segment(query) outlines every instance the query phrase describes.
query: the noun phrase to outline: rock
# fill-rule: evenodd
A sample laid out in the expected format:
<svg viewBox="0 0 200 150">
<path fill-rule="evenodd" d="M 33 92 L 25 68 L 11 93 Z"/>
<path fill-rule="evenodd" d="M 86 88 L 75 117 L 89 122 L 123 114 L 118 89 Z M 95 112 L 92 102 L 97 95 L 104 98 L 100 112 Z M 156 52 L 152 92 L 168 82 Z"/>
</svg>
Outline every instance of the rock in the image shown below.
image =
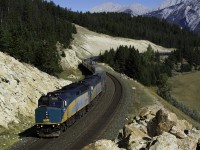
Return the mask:
<svg viewBox="0 0 200 150">
<path fill-rule="evenodd" d="M 177 128 L 181 131 L 187 130 L 191 130 L 192 129 L 192 125 L 188 122 L 185 120 L 177 120 L 176 124 Z"/>
<path fill-rule="evenodd" d="M 171 130 L 170 129 L 170 133 L 174 135 L 178 138 L 183 139 L 187 137 L 187 135 L 182 131 L 178 128 L 176 127 L 178 126 L 173 126 Z"/>
<path fill-rule="evenodd" d="M 147 131 L 146 127 L 136 123 L 131 123 L 133 124 L 125 125 L 123 129 L 124 130 L 120 130 L 118 137 L 115 141 L 120 147 L 127 148 L 130 146 L 137 147 L 139 147 L 135 146 L 143 141 L 143 145 L 146 141 L 147 142 L 144 138 L 149 140 L 150 138 L 147 134 L 146 135 Z M 137 144 L 133 144 L 135 143 L 137 142 Z"/>
<path fill-rule="evenodd" d="M 134 120 L 135 119 L 137 122 L 141 119 L 140 118 L 139 116 L 135 116 Z"/>
<path fill-rule="evenodd" d="M 139 116 L 142 118 L 146 118 L 146 117 L 150 112 L 150 110 L 146 107 L 144 108 L 140 111 Z"/>
<path fill-rule="evenodd" d="M 164 132 L 169 132 L 173 126 L 175 126 L 178 119 L 176 115 L 175 114 L 165 110 L 166 109 L 160 109 L 156 114 L 156 118 L 157 124 L 156 131 L 157 135 L 160 135 Z"/>
<path fill-rule="evenodd" d="M 118 137 L 115 139 L 115 143 L 117 143 L 120 148 L 124 148 L 128 150 L 200 150 L 200 130 L 193 128 L 191 124 L 184 120 L 179 120 L 175 114 L 170 112 L 163 108 L 156 112 L 156 116 L 152 115 L 150 107 L 146 107 L 141 110 L 138 116 L 135 117 L 132 123 L 125 125 L 123 129 L 119 131 Z M 95 149 L 94 145 L 91 149 Z M 105 149 L 107 148 L 103 147 Z"/>
<path fill-rule="evenodd" d="M 196 150 L 200 150 L 200 139 L 199 137 Z"/>
<path fill-rule="evenodd" d="M 155 116 L 151 114 L 147 114 L 146 117 L 146 119 L 145 119 L 147 123 L 151 121 Z"/>
<path fill-rule="evenodd" d="M 78 57 L 75 51 L 68 49 L 64 49 L 63 52 L 65 53 L 66 57 L 61 57 L 61 65 L 63 69 L 68 69 L 70 68 L 77 69 L 79 64 L 81 63 L 81 61 Z"/>
<path fill-rule="evenodd" d="M 129 142 L 131 142 L 144 138 L 142 137 L 148 136 L 146 134 L 136 127 L 135 126 L 134 124 L 129 124 L 131 125 L 125 125 L 123 132 L 124 137 L 129 137 Z"/>
<path fill-rule="evenodd" d="M 114 143 L 114 142 L 110 140 L 104 140 L 106 139 L 97 141 L 96 142 L 84 147 L 82 150 L 124 150 L 126 149 L 120 148 Z"/>
<path fill-rule="evenodd" d="M 178 141 L 180 148 L 184 149 L 197 150 L 198 150 L 197 147 L 198 149 L 198 144 L 200 136 L 200 130 L 198 130 L 194 128 L 190 130 L 188 136 L 184 139 Z"/>
<path fill-rule="evenodd" d="M 156 118 L 154 118 L 148 122 L 147 127 L 148 135 L 151 137 L 153 137 L 157 135 L 157 130 L 156 132 L 157 124 L 158 124 Z"/>
<path fill-rule="evenodd" d="M 178 150 L 179 148 L 177 142 L 177 140 L 175 136 L 166 132 L 163 132 L 163 134 L 153 139 L 155 140 L 152 142 L 150 147 L 149 150 Z"/>
<path fill-rule="evenodd" d="M 141 139 L 134 142 L 130 143 L 129 144 L 127 148 L 129 150 L 139 150 L 146 149 L 146 148 L 148 141 Z"/>
<path fill-rule="evenodd" d="M 136 90 L 136 87 L 132 87 L 132 90 Z M 130 78 L 129 80 L 131 80 Z"/>
<path fill-rule="evenodd" d="M 156 116 L 156 114 L 159 110 L 165 108 L 160 104 L 153 104 L 155 105 L 148 106 L 149 111 L 150 109 L 150 114 L 154 116 Z"/>
</svg>

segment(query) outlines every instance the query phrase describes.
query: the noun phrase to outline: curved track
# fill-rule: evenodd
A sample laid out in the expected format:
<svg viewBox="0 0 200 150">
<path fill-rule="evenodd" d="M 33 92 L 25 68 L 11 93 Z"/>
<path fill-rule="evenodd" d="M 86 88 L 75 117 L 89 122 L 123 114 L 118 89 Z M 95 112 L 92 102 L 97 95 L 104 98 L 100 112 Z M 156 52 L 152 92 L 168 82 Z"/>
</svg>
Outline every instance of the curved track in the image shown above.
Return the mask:
<svg viewBox="0 0 200 150">
<path fill-rule="evenodd" d="M 106 86 L 106 90 L 100 96 L 96 98 L 96 103 L 89 111 L 85 116 L 80 119 L 72 126 L 67 129 L 66 132 L 62 133 L 58 138 L 45 138 L 41 139 L 37 138 L 31 138 L 29 141 L 14 148 L 15 147 L 11 148 L 17 150 L 19 149 L 22 150 L 22 149 L 26 150 L 45 149 L 51 150 L 55 149 L 66 150 L 78 150 L 91 143 L 99 139 L 100 136 L 105 132 L 107 127 L 111 122 L 118 108 L 120 102 L 122 98 L 123 89 L 121 84 L 119 80 L 112 75 L 107 73 Z"/>
</svg>

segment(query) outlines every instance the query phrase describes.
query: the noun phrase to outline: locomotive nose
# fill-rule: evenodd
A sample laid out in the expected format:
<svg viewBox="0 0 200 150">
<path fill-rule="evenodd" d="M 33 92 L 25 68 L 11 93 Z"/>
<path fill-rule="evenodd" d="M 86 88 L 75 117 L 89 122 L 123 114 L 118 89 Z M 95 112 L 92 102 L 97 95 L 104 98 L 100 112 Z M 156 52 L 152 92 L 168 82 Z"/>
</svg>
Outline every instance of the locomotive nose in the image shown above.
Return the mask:
<svg viewBox="0 0 200 150">
<path fill-rule="evenodd" d="M 40 107 L 36 109 L 35 112 L 35 120 L 37 124 L 40 123 L 50 124 L 55 123 L 60 123 L 62 120 L 62 110 L 60 108 L 48 107 Z"/>
</svg>

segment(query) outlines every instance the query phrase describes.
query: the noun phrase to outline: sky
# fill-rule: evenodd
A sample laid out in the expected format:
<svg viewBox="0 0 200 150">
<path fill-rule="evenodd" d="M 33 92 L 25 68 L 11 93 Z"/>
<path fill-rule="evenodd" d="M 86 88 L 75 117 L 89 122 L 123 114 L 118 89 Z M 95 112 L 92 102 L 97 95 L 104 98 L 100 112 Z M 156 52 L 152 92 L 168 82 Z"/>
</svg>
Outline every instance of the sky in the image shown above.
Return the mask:
<svg viewBox="0 0 200 150">
<path fill-rule="evenodd" d="M 54 3 L 63 7 L 71 8 L 74 11 L 80 11 L 84 12 L 89 11 L 94 7 L 99 5 L 105 3 L 109 2 L 116 3 L 124 5 L 134 4 L 135 3 L 139 3 L 147 7 L 152 8 L 158 7 L 164 0 L 52 0 Z"/>
</svg>

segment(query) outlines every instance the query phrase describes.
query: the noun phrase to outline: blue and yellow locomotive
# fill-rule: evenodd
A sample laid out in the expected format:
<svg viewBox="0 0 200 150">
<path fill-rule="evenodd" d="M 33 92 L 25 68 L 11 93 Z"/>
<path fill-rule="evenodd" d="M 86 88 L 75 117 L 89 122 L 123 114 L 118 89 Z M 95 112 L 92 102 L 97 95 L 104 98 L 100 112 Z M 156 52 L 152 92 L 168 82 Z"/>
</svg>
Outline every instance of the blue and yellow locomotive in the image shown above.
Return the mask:
<svg viewBox="0 0 200 150">
<path fill-rule="evenodd" d="M 95 98 L 104 90 L 105 86 L 105 82 L 106 74 L 101 68 L 97 67 L 98 68 L 96 71 L 94 75 L 86 77 L 86 78 L 76 83 L 73 83 L 62 88 L 62 89 L 52 92 L 50 92 L 46 95 L 41 96 L 41 97 L 38 101 L 38 107 L 35 111 L 35 118 L 37 129 L 37 133 L 40 137 L 44 137 L 59 136 L 59 135 L 61 131 L 66 129 L 66 128 L 74 123 L 78 117 L 82 116 L 88 109 L 88 107 Z"/>
</svg>

